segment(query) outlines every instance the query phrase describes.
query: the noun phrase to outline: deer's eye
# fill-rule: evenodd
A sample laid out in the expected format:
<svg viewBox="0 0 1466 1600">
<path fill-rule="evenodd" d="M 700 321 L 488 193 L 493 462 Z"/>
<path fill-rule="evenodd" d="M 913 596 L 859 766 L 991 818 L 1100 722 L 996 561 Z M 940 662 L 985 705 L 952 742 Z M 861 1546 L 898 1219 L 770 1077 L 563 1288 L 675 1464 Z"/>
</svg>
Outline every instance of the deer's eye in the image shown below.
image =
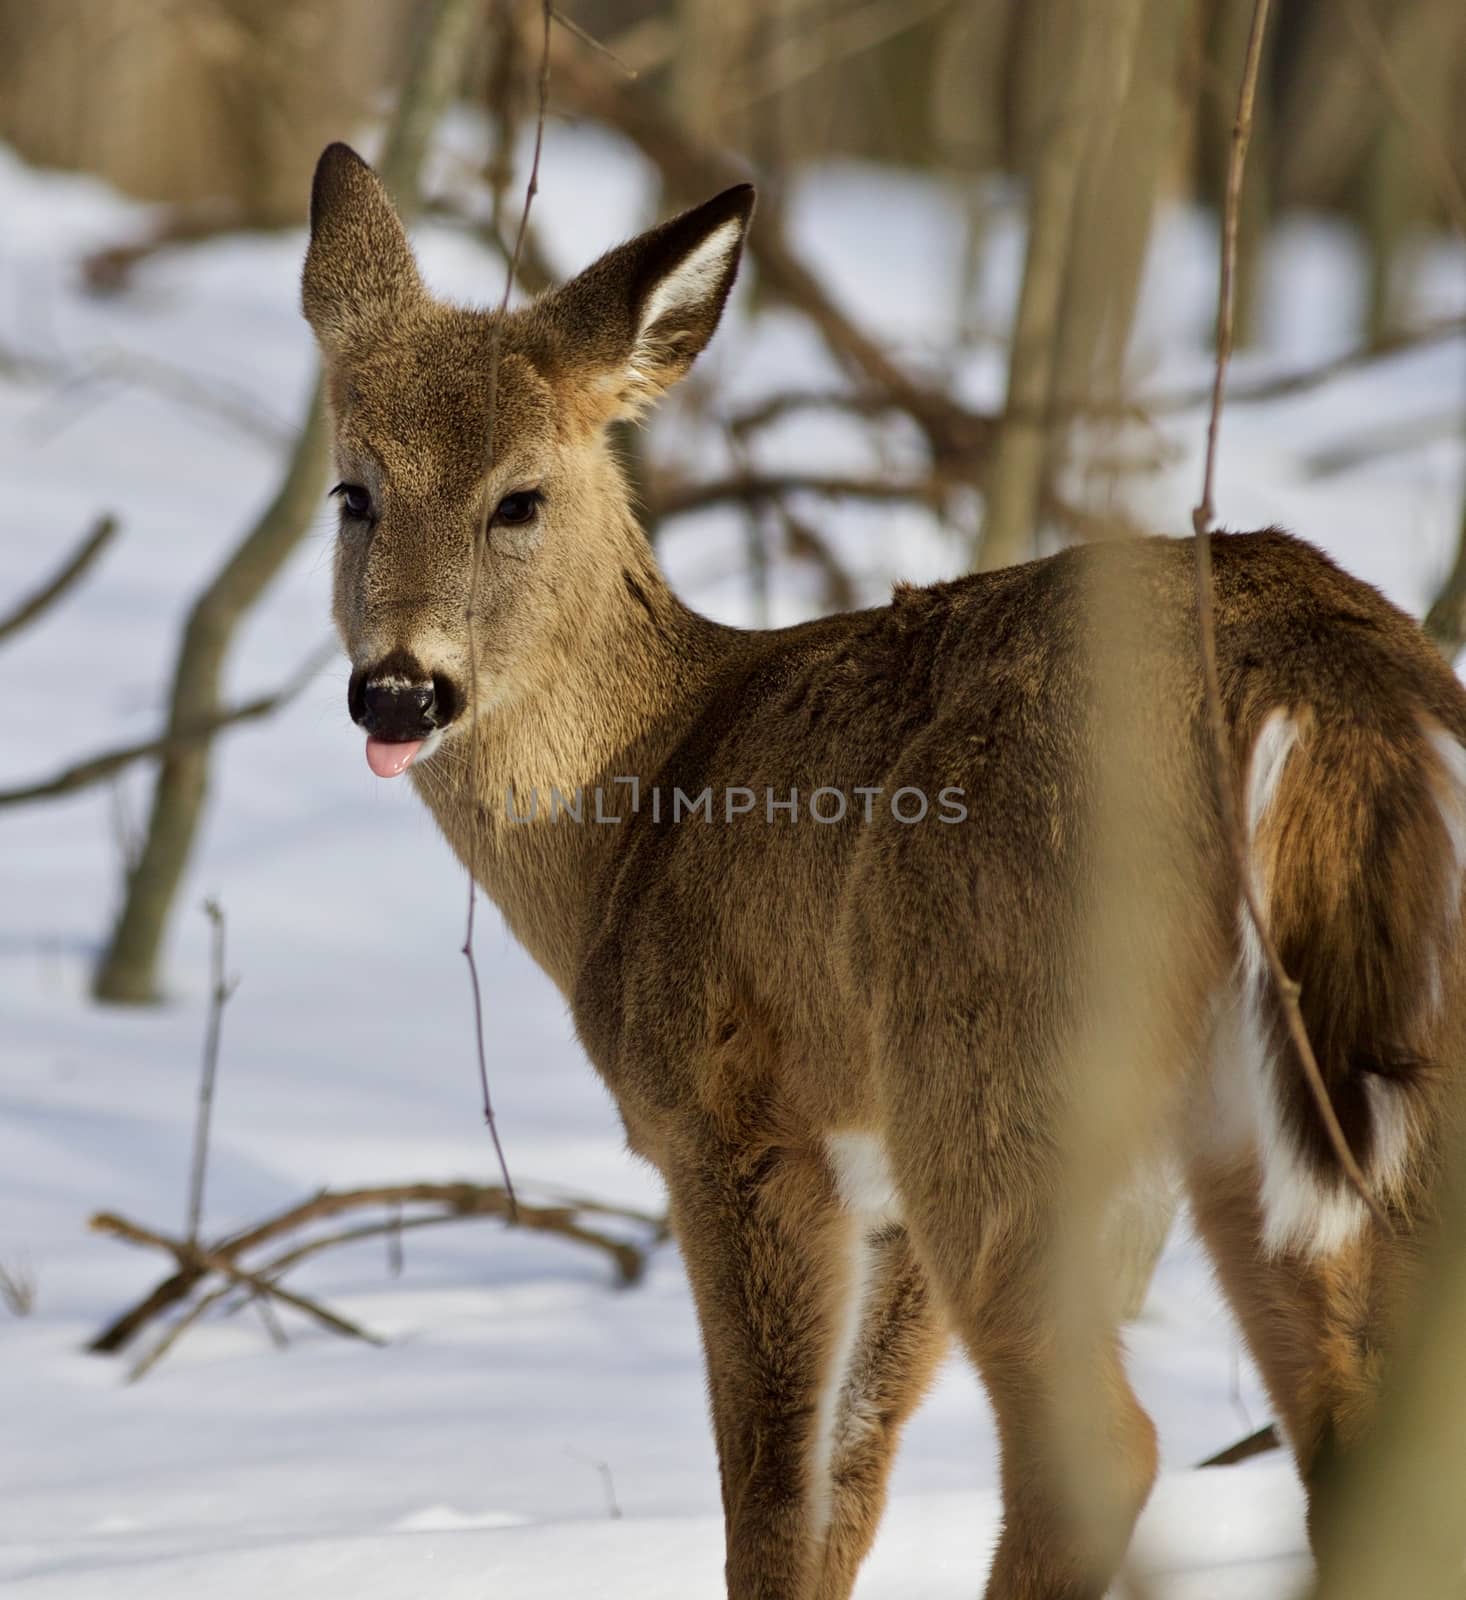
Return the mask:
<svg viewBox="0 0 1466 1600">
<path fill-rule="evenodd" d="M 372 512 L 372 502 L 369 490 L 362 485 L 342 483 L 335 486 L 330 493 L 340 499 L 347 514 L 354 519 L 363 520 L 370 519 Z"/>
<path fill-rule="evenodd" d="M 543 497 L 542 492 L 536 489 L 513 492 L 503 497 L 496 508 L 492 521 L 500 525 L 522 525 L 534 519 Z"/>
</svg>

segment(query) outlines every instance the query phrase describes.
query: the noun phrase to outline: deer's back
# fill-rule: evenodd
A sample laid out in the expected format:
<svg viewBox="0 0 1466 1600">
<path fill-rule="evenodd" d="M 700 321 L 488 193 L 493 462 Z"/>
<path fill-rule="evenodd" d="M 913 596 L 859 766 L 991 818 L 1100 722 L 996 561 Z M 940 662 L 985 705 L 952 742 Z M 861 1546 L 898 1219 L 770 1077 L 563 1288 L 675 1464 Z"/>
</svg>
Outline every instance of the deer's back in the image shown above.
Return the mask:
<svg viewBox="0 0 1466 1600">
<path fill-rule="evenodd" d="M 921 589 L 898 588 L 891 605 L 742 639 L 682 741 L 623 834 L 587 935 L 574 1012 L 585 1044 L 626 1108 L 645 1107 L 648 1130 L 662 1109 L 719 1101 L 721 1061 L 742 1093 L 796 1096 L 799 1119 L 858 1120 L 867 1093 L 861 1032 L 909 977 L 913 990 L 942 945 L 961 943 L 977 1007 L 985 985 L 1020 981 L 1036 942 L 1075 935 L 1093 868 L 1096 820 L 1119 785 L 1121 826 L 1139 828 L 1224 947 L 1236 889 L 1220 830 L 1203 704 L 1191 541 L 1154 540 L 1090 549 Z M 1387 743 L 1391 726 L 1424 713 L 1466 740 L 1466 696 L 1410 618 L 1300 540 L 1269 532 L 1214 538 L 1218 660 L 1227 719 L 1239 772 L 1268 713 L 1279 706 L 1352 723 Z M 712 819 L 686 805 L 710 791 Z"/>
</svg>

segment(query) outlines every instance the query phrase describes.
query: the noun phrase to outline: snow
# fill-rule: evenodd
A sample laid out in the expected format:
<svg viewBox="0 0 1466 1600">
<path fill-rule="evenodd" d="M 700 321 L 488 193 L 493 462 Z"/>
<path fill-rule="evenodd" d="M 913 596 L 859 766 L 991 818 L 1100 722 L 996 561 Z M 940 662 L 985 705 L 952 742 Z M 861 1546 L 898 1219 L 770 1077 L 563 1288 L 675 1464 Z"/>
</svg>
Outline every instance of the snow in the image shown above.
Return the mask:
<svg viewBox="0 0 1466 1600">
<path fill-rule="evenodd" d="M 91 1007 L 86 976 L 118 892 L 120 839 L 145 813 L 148 776 L 0 818 L 0 1265 L 34 1273 L 34 1314 L 0 1321 L 0 1588 L 25 1597 L 437 1596 L 709 1598 L 722 1592 L 718 1494 L 693 1313 L 674 1247 L 660 1248 L 641 1287 L 618 1290 L 601 1256 L 482 1222 L 409 1238 L 400 1279 L 373 1244 L 328 1254 L 301 1269 L 297 1283 L 389 1340 L 382 1350 L 344 1341 L 284 1313 L 291 1347 L 280 1352 L 250 1313 L 199 1325 L 141 1385 L 82 1344 L 162 1275 L 162 1259 L 87 1232 L 95 1209 L 180 1227 L 207 981 L 206 893 L 223 901 L 239 991 L 227 1010 L 207 1198 L 212 1230 L 249 1222 L 326 1184 L 496 1177 L 478 1109 L 461 941 L 464 881 L 406 786 L 372 779 L 344 710 L 345 667 L 336 664 L 278 719 L 233 732 L 219 745 L 211 804 L 169 949 L 170 1005 L 140 1014 Z M 299 415 L 309 383 L 309 343 L 295 306 L 301 234 L 230 238 L 159 254 L 119 298 L 81 293 L 77 256 L 140 231 L 149 214 L 87 179 L 31 171 L 0 149 L 0 351 L 63 368 L 68 386 L 0 369 L 0 597 L 27 591 L 100 509 L 118 510 L 124 535 L 72 599 L 7 647 L 3 786 L 156 727 L 182 609 L 270 493 L 279 457 L 267 433 Z M 1198 1474 L 1192 1464 L 1267 1419 L 1267 1407 L 1194 1243 L 1180 1227 L 1129 1342 L 1136 1385 L 1160 1427 L 1165 1473 L 1137 1535 L 1136 1560 L 1168 1597 L 1283 1596 L 1307 1570 L 1301 1494 L 1283 1457 Z M 1308 453 L 1343 433 L 1459 405 L 1461 340 L 1281 406 L 1234 408 L 1223 431 L 1219 503 L 1230 526 L 1285 522 L 1419 612 L 1448 564 L 1461 501 L 1463 451 L 1447 440 L 1332 478 L 1305 472 Z M 941 184 L 843 165 L 806 176 L 792 195 L 793 230 L 844 299 L 921 364 L 950 366 L 962 393 L 990 402 L 1002 392 L 1000 353 L 953 354 L 955 194 Z M 489 913 L 478 934 L 499 1123 L 517 1179 L 657 1208 L 658 1181 L 624 1152 L 613 1107 L 579 1053 L 559 997 Z M 953 1362 L 910 1429 L 860 1598 L 972 1595 L 996 1530 L 994 1435 L 976 1380 Z M 1265 348 L 1238 361 L 1238 379 L 1318 359 L 1351 343 L 1361 264 L 1337 227 L 1299 217 L 1271 245 L 1264 299 Z M 552 260 L 571 267 L 651 218 L 656 186 L 632 154 L 591 130 L 551 129 L 536 214 Z M 1140 337 L 1157 389 L 1205 379 L 1214 230 L 1203 219 L 1175 212 L 1156 241 Z M 330 524 L 327 509 L 246 631 L 228 672 L 231 696 L 273 688 L 326 633 Z M 963 567 L 963 542 L 922 510 L 811 505 L 876 600 L 895 575 L 927 581 Z M 784 381 L 831 383 L 829 358 L 782 312 L 752 318 L 742 293 L 699 378 L 729 407 Z M 670 529 L 662 552 L 671 577 L 696 604 L 733 621 L 751 615 L 740 521 L 711 512 Z M 248 434 L 194 403 L 121 378 L 79 384 L 77 374 L 98 349 L 144 356 L 241 397 L 266 425 Z M 849 423 L 811 417 L 766 440 L 758 459 L 901 468 L 914 449 L 899 426 L 883 436 L 880 461 Z M 461 230 L 439 223 L 418 231 L 427 278 L 447 292 L 488 301 L 502 269 Z M 1176 456 L 1136 493 L 1155 526 L 1182 530 L 1199 475 L 1200 414 L 1165 425 Z M 1011 308 L 1020 240 L 1011 197 L 997 192 L 976 316 L 999 326 Z M 672 402 L 653 439 L 713 472 L 725 455 L 720 430 Z M 1458 314 L 1466 304 L 1461 253 L 1423 249 L 1419 314 Z M 796 575 L 773 596 L 776 621 L 808 614 L 815 598 Z M 451 125 L 438 160 L 450 174 L 476 135 L 466 118 Z"/>
</svg>

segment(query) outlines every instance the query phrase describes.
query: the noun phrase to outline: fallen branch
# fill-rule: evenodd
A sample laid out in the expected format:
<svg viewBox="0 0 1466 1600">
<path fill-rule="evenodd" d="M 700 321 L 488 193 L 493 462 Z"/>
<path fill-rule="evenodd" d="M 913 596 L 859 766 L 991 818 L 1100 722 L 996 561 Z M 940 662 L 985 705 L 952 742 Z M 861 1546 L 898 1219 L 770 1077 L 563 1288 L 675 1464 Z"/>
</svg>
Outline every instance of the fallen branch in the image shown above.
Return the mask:
<svg viewBox="0 0 1466 1600">
<path fill-rule="evenodd" d="M 1300 986 L 1287 974 L 1260 905 L 1239 812 L 1237 790 L 1220 688 L 1210 536 L 1217 447 L 1233 335 L 1234 285 L 1241 190 L 1269 0 L 1255 0 L 1228 167 L 1224 205 L 1215 374 L 1208 426 L 1201 499 L 1193 511 L 1197 604 L 1206 710 L 1214 746 L 1215 776 L 1223 828 L 1247 911 L 1270 975 L 1291 1039 L 1332 1148 L 1347 1179 L 1385 1234 L 1392 1232 L 1382 1209 L 1371 1193 L 1339 1123 L 1304 1024 L 1299 1003 Z"/>
<path fill-rule="evenodd" d="M 324 647 L 312 656 L 300 672 L 273 693 L 227 708 L 221 709 L 148 740 L 102 752 L 63 769 L 51 777 L 0 792 L 0 808 L 34 803 L 95 785 L 140 760 L 169 756 L 207 741 L 226 728 L 268 717 L 294 700 L 336 652 L 335 644 Z"/>
<path fill-rule="evenodd" d="M 123 1350 L 148 1325 L 167 1312 L 192 1300 L 178 1320 L 132 1371 L 139 1377 L 219 1300 L 241 1286 L 266 1303 L 273 1298 L 339 1334 L 381 1344 L 381 1340 L 317 1300 L 284 1289 L 278 1279 L 304 1260 L 337 1246 L 473 1219 L 496 1218 L 512 1228 L 558 1236 L 608 1255 L 623 1286 L 637 1283 L 643 1274 L 650 1249 L 667 1237 L 666 1221 L 648 1213 L 575 1197 L 549 1196 L 540 1203 L 514 1202 L 505 1187 L 462 1182 L 405 1184 L 321 1192 L 250 1227 L 206 1245 L 160 1233 L 114 1213 L 100 1213 L 91 1218 L 90 1228 L 135 1245 L 157 1249 L 174 1258 L 174 1269 L 144 1297 L 113 1320 L 87 1347 L 96 1354 Z M 362 1212 L 378 1212 L 372 1220 L 290 1243 L 291 1236 L 339 1217 Z M 617 1236 L 587 1222 L 592 1217 L 614 1218 L 637 1229 L 639 1241 Z M 284 1245 L 272 1255 L 266 1247 Z"/>
<path fill-rule="evenodd" d="M 119 525 L 116 517 L 109 513 L 99 517 L 90 530 L 55 574 L 0 621 L 0 642 L 18 632 L 35 621 L 55 604 L 83 577 L 117 533 Z"/>
<path fill-rule="evenodd" d="M 214 1272 L 233 1284 L 249 1287 L 259 1294 L 271 1296 L 313 1318 L 332 1331 L 379 1345 L 385 1342 L 338 1313 L 310 1298 L 285 1289 L 265 1274 L 273 1270 L 273 1264 L 259 1273 L 240 1266 L 232 1257 L 215 1248 L 203 1247 L 189 1240 L 179 1240 L 146 1228 L 114 1213 L 98 1213 L 89 1221 L 92 1229 L 131 1244 L 160 1249 L 174 1256 L 182 1273 L 196 1271 L 199 1279 Z"/>
</svg>

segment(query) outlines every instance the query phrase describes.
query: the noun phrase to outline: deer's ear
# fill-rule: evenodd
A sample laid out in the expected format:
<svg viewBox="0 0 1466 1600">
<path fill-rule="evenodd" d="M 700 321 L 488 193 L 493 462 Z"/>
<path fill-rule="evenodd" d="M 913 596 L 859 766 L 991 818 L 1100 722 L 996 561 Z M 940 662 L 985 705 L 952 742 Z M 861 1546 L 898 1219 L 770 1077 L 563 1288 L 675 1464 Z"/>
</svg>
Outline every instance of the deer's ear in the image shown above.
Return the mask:
<svg viewBox="0 0 1466 1600">
<path fill-rule="evenodd" d="M 755 197 L 753 187 L 744 183 L 614 249 L 550 297 L 545 305 L 573 361 L 589 365 L 610 399 L 611 416 L 634 415 L 684 375 L 714 333 L 735 277 Z"/>
<path fill-rule="evenodd" d="M 410 307 L 424 292 L 402 224 L 379 177 L 348 145 L 335 142 L 326 148 L 316 166 L 310 205 L 310 240 L 302 278 L 302 307 L 324 353 L 339 355 L 372 334 L 382 323 Z"/>
</svg>

